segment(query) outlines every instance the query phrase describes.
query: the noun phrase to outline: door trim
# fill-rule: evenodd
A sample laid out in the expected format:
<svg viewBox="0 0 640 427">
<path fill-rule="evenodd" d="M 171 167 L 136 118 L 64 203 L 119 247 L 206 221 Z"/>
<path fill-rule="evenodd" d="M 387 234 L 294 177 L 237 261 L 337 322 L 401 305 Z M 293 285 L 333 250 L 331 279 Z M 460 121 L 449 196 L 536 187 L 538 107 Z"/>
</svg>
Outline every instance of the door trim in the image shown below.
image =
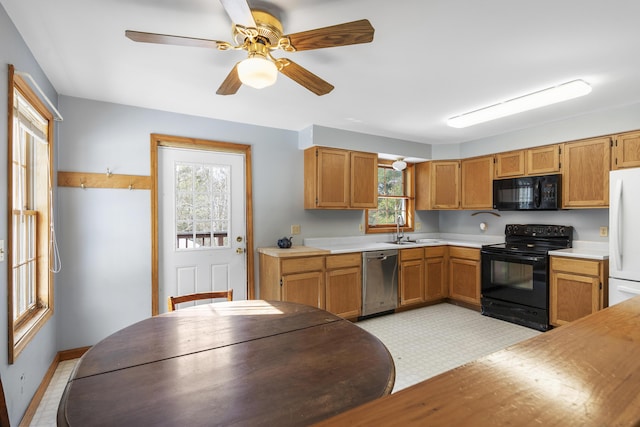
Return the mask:
<svg viewBox="0 0 640 427">
<path fill-rule="evenodd" d="M 161 147 L 182 148 L 242 154 L 245 160 L 246 206 L 246 238 L 247 286 L 247 299 L 255 299 L 254 278 L 254 265 L 252 199 L 251 145 L 250 145 L 183 137 L 159 134 L 150 134 L 150 174 L 152 179 L 151 188 L 151 239 L 152 243 L 151 258 L 152 271 L 151 278 L 151 300 L 152 316 L 159 315 L 159 249 L 158 244 L 159 240 L 158 231 L 158 149 Z"/>
</svg>

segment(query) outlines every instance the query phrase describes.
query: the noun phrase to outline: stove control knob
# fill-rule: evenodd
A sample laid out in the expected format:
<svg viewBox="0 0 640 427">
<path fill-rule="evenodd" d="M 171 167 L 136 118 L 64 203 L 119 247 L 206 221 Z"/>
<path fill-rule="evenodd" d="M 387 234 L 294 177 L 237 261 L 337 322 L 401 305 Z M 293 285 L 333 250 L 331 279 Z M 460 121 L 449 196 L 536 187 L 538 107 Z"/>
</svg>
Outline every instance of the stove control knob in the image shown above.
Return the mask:
<svg viewBox="0 0 640 427">
<path fill-rule="evenodd" d="M 506 230 L 506 234 L 509 235 L 510 235 L 512 231 L 512 227 L 511 225 L 507 225 Z"/>
<path fill-rule="evenodd" d="M 552 227 L 550 226 L 548 226 L 546 232 L 547 235 L 551 235 L 552 233 Z"/>
<path fill-rule="evenodd" d="M 559 231 L 559 228 L 558 227 L 554 227 L 554 234 L 557 235 L 558 235 Z"/>
<path fill-rule="evenodd" d="M 565 227 L 560 227 L 559 230 L 560 234 L 564 236 L 566 231 L 565 232 Z"/>
</svg>

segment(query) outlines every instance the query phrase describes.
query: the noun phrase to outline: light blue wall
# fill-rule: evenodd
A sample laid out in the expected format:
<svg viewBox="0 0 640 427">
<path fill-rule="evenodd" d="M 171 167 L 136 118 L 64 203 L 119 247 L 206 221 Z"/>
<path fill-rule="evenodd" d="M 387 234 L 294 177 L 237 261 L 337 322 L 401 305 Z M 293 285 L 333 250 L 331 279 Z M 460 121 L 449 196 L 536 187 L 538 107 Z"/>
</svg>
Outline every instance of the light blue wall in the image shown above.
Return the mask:
<svg viewBox="0 0 640 427">
<path fill-rule="evenodd" d="M 150 133 L 157 133 L 252 145 L 254 221 L 255 242 L 257 246 L 272 246 L 278 238 L 288 233 L 291 223 L 305 224 L 302 189 L 303 161 L 302 151 L 298 150 L 296 132 L 254 126 L 61 96 L 59 106 L 66 120 L 60 127 L 59 170 L 104 173 L 108 167 L 115 174 L 150 175 Z M 61 309 L 58 328 L 65 333 L 60 336 L 59 347 L 65 349 L 89 345 L 126 325 L 149 316 L 151 312 L 151 298 L 150 193 L 145 190 L 120 190 L 59 188 L 62 223 L 60 229 L 62 254 L 64 266 L 60 276 Z"/>
<path fill-rule="evenodd" d="M 7 285 L 8 263 L 6 259 L 0 265 L 0 375 L 4 388 L 11 425 L 18 425 L 31 399 L 57 352 L 55 323 L 58 311 L 23 351 L 13 365 L 8 365 L 8 353 L 7 344 L 8 340 Z M 6 170 L 8 149 L 7 144 L 8 129 L 7 110 L 8 64 L 13 64 L 17 70 L 30 73 L 55 104 L 57 95 L 7 15 L 4 9 L 0 4 L 0 164 L 2 168 L 0 175 L 0 240 L 7 242 L 8 225 L 7 186 L 7 175 Z M 59 296 L 57 291 L 54 295 L 54 301 L 58 301 Z"/>
<path fill-rule="evenodd" d="M 441 211 L 439 218 L 439 230 L 443 233 L 460 233 L 474 235 L 504 235 L 505 224 L 544 224 L 565 225 L 574 226 L 574 240 L 589 241 L 607 243 L 609 238 L 599 236 L 599 226 L 608 226 L 608 209 L 586 209 L 582 210 L 550 211 L 529 212 L 523 211 L 514 212 L 510 211 L 496 213 L 502 216 L 498 217 L 488 214 L 479 214 L 473 217 L 471 215 L 475 211 Z M 488 227 L 486 231 L 480 231 L 480 222 L 486 223 Z"/>
<path fill-rule="evenodd" d="M 404 157 L 414 157 L 424 159 L 432 159 L 432 153 L 431 145 L 373 135 L 364 134 L 355 132 L 331 128 L 315 125 L 313 125 L 299 132 L 299 148 L 303 149 L 308 148 L 314 145 L 348 149 L 367 152 L 393 154 Z"/>
<path fill-rule="evenodd" d="M 460 144 L 460 158 L 464 158 L 506 151 L 545 145 L 635 130 L 640 129 L 640 102 L 607 110 L 597 111 L 588 114 L 550 123 L 534 128 L 508 133 Z M 433 151 L 437 151 L 435 146 Z"/>
</svg>

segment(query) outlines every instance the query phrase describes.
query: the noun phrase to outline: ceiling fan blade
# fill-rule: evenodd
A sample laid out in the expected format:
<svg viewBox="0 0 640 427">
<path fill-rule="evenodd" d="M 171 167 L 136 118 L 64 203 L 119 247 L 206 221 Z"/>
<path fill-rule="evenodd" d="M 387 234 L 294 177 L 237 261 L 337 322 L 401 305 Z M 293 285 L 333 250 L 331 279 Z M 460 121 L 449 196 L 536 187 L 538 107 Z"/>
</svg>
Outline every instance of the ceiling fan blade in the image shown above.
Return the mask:
<svg viewBox="0 0 640 427">
<path fill-rule="evenodd" d="M 361 20 L 312 30 L 291 34 L 285 37 L 289 38 L 291 44 L 295 49 L 299 51 L 340 46 L 365 43 L 373 41 L 374 29 L 371 24 L 367 19 Z"/>
<path fill-rule="evenodd" d="M 220 86 L 216 92 L 219 95 L 233 95 L 238 91 L 242 84 L 239 78 L 237 71 L 238 64 L 237 63 L 227 76 Z"/>
<path fill-rule="evenodd" d="M 124 35 L 128 38 L 136 42 L 155 43 L 159 44 L 176 45 L 194 47 L 217 48 L 230 45 L 227 42 L 205 39 L 187 37 L 134 31 L 130 30 L 126 30 Z"/>
<path fill-rule="evenodd" d="M 237 25 L 241 25 L 245 27 L 250 27 L 255 28 L 256 24 L 252 14 L 249 6 L 246 0 L 219 0 L 233 23 Z"/>
<path fill-rule="evenodd" d="M 287 59 L 278 59 L 279 69 L 280 72 L 319 96 L 329 93 L 334 89 L 334 86 L 297 64 Z"/>
</svg>

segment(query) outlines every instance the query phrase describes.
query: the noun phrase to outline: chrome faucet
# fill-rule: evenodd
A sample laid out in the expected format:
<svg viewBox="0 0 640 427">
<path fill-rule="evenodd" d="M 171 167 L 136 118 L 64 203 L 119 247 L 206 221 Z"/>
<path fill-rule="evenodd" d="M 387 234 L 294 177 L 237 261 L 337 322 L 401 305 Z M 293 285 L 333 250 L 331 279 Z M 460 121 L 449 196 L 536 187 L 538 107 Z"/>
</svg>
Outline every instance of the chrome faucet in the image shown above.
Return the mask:
<svg viewBox="0 0 640 427">
<path fill-rule="evenodd" d="M 397 229 L 396 236 L 396 241 L 399 243 L 404 236 L 404 231 L 402 228 L 402 235 L 400 234 L 401 230 L 401 225 L 400 227 L 401 221 L 404 226 L 404 221 L 402 215 L 398 215 L 396 219 L 396 231 Z"/>
</svg>

